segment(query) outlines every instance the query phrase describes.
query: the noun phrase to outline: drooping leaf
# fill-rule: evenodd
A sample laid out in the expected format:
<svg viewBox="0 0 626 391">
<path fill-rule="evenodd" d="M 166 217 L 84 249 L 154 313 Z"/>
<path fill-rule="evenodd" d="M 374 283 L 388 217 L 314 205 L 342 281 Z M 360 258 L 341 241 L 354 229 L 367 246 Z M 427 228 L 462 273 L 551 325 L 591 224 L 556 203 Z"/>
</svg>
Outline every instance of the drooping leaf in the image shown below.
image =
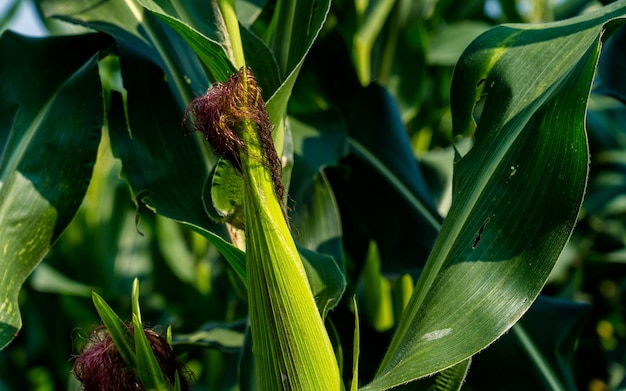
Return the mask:
<svg viewBox="0 0 626 391">
<path fill-rule="evenodd" d="M 588 154 L 584 124 L 586 104 L 599 53 L 601 39 L 606 23 L 626 14 L 626 2 L 620 1 L 597 12 L 566 21 L 540 25 L 504 25 L 489 30 L 470 45 L 457 65 L 452 86 L 453 119 L 456 133 L 473 134 L 474 101 L 483 93 L 487 96 L 475 135 L 476 143 L 473 149 L 456 163 L 452 206 L 388 351 L 373 382 L 363 389 L 379 390 L 434 373 L 463 361 L 491 343 L 510 328 L 524 313 L 537 296 L 571 233 L 581 205 L 587 177 Z"/>
<path fill-rule="evenodd" d="M 109 124 L 112 149 L 116 157 L 120 158 L 123 163 L 122 174 L 129 184 L 136 200 L 145 203 L 159 214 L 187 225 L 210 240 L 224 256 L 238 274 L 245 281 L 244 253 L 213 232 L 221 232 L 226 235 L 207 215 L 202 201 L 203 185 L 208 176 L 209 164 L 196 139 L 183 128 L 182 120 L 183 114 L 166 82 L 163 78 L 163 71 L 148 61 L 137 57 L 132 57 L 132 53 L 127 53 L 121 64 L 124 87 L 127 91 L 126 111 L 120 94 L 112 93 Z M 152 106 L 144 104 L 148 101 L 155 101 L 159 110 L 152 110 Z"/>
<path fill-rule="evenodd" d="M 332 181 L 344 224 L 344 237 L 349 241 L 360 243 L 364 255 L 370 240 L 376 240 L 381 256 L 383 273 L 400 273 L 413 272 L 421 267 L 434 242 L 441 220 L 413 152 L 397 108 L 388 92 L 375 83 L 358 93 L 348 107 L 349 155 L 343 162 L 350 167 L 350 172 L 343 178 Z M 371 207 L 380 203 L 384 200 L 383 206 Z"/>
<path fill-rule="evenodd" d="M 89 3 L 77 2 L 70 0 L 42 0 L 41 7 L 47 17 L 54 17 L 71 23 L 75 23 L 111 35 L 117 42 L 122 52 L 130 52 L 134 56 L 144 58 L 157 65 L 166 73 L 168 82 L 175 94 L 178 103 L 182 109 L 193 96 L 192 92 L 201 93 L 206 87 L 206 77 L 196 56 L 184 42 L 181 37 L 174 33 L 152 14 L 133 1 L 116 0 L 104 1 L 93 1 Z M 225 66 L 217 52 L 212 59 L 216 63 L 213 72 L 222 72 Z M 206 53 L 213 53 L 215 48 L 205 48 Z"/>
<path fill-rule="evenodd" d="M 96 35 L 39 39 L 22 37 L 7 31 L 0 40 L 0 118 L 0 234 L 2 250 L 0 257 L 0 348 L 5 347 L 14 337 L 22 326 L 18 306 L 18 295 L 22 284 L 45 255 L 75 214 L 85 194 L 95 161 L 104 117 L 102 93 L 97 64 L 97 52 L 112 43 L 106 36 Z"/>
</svg>

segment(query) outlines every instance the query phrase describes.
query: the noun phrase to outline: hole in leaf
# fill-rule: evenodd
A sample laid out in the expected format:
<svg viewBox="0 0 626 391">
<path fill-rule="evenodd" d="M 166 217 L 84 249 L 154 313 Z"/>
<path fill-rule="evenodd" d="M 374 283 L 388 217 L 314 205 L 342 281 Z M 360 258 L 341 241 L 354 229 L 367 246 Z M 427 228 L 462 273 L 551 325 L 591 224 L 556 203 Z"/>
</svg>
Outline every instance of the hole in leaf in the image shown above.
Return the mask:
<svg viewBox="0 0 626 391">
<path fill-rule="evenodd" d="M 481 226 L 478 232 L 476 237 L 475 237 L 472 249 L 475 249 L 481 239 L 483 231 L 484 231 L 485 227 L 490 220 L 490 219 L 491 218 L 487 217 Z"/>
</svg>

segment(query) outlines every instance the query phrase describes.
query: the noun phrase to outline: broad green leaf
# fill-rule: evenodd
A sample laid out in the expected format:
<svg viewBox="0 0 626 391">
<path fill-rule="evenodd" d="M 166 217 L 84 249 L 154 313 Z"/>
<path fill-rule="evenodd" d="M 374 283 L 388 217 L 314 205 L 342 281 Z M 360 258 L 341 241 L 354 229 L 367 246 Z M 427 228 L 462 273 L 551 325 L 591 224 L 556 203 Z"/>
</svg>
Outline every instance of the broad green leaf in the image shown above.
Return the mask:
<svg viewBox="0 0 626 391">
<path fill-rule="evenodd" d="M 294 196 L 295 204 L 292 210 L 291 224 L 295 239 L 302 247 L 333 257 L 339 267 L 343 269 L 343 248 L 341 240 L 342 236 L 342 229 L 339 211 L 332 189 L 324 171 L 320 171 L 319 174 L 315 175 L 307 186 L 301 188 L 299 196 Z"/>
<path fill-rule="evenodd" d="M 513 326 L 537 297 L 573 229 L 582 202 L 588 170 L 588 153 L 584 125 L 586 105 L 597 62 L 605 23 L 626 14 L 626 2 L 620 1 L 597 12 L 562 22 L 537 25 L 503 25 L 489 30 L 470 45 L 457 65 L 452 86 L 452 113 L 456 133 L 472 134 L 474 102 L 482 93 L 487 98 L 475 133 L 476 145 L 455 166 L 452 206 L 379 371 L 366 390 L 380 390 L 437 372 L 467 359 L 491 343 Z"/>
<path fill-rule="evenodd" d="M 434 210 L 434 205 L 428 194 L 428 190 L 411 151 L 405 128 L 397 112 L 391 97 L 384 89 L 372 84 L 350 105 L 350 135 L 349 144 L 351 152 L 360 159 L 364 161 L 391 183 L 392 187 L 423 217 L 427 224 L 436 229 L 440 228 L 440 218 Z M 380 131 L 387 128 L 387 132 Z"/>
<path fill-rule="evenodd" d="M 74 216 L 85 194 L 95 161 L 104 117 L 102 93 L 98 71 L 96 52 L 112 43 L 105 36 L 95 35 L 43 39 L 25 38 L 7 31 L 0 39 L 0 124 L 0 245 L 2 249 L 0 262 L 0 349 L 5 347 L 14 337 L 22 326 L 18 305 L 18 297 L 21 286 Z"/>
<path fill-rule="evenodd" d="M 273 54 L 271 51 L 259 37 L 246 28 L 241 27 L 241 34 L 242 43 L 246 58 L 246 63 L 253 71 L 256 79 L 263 92 L 263 97 L 267 99 L 277 91 L 281 85 L 283 81 L 280 76 L 280 72 Z"/>
<path fill-rule="evenodd" d="M 42 0 L 41 5 L 45 15 L 81 25 L 106 33 L 114 37 L 120 47 L 122 60 L 126 52 L 131 52 L 135 56 L 147 59 L 161 67 L 167 75 L 168 82 L 175 93 L 180 107 L 184 107 L 193 97 L 191 91 L 202 90 L 206 84 L 206 78 L 196 57 L 178 35 L 174 34 L 155 17 L 144 9 L 134 0 L 114 0 L 99 2 L 89 5 L 71 0 Z M 223 67 L 219 57 L 216 53 L 214 59 L 216 63 L 214 72 L 220 71 Z M 210 53 L 213 48 L 204 48 Z"/>
</svg>

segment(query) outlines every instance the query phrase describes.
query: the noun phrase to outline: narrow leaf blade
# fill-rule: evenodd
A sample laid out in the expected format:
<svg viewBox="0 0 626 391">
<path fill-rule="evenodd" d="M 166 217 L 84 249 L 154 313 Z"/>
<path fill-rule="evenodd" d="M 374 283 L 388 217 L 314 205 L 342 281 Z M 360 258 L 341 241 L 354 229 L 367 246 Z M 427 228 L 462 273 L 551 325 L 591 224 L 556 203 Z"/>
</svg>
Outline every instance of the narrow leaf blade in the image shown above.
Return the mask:
<svg viewBox="0 0 626 391">
<path fill-rule="evenodd" d="M 109 332 L 113 341 L 125 363 L 130 368 L 136 368 L 135 343 L 132 335 L 131 335 L 127 326 L 104 300 L 101 296 L 94 292 L 92 294 L 92 299 L 95 307 L 103 323 Z"/>
</svg>

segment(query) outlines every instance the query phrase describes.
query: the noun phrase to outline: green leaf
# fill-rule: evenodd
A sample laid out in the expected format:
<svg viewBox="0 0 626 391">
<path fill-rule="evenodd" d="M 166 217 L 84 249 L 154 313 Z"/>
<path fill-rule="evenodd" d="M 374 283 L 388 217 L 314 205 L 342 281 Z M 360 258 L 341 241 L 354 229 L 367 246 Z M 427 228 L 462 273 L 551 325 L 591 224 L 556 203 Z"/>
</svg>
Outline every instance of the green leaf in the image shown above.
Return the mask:
<svg viewBox="0 0 626 391">
<path fill-rule="evenodd" d="M 457 391 L 461 389 L 467 375 L 472 359 L 468 359 L 453 366 L 435 374 L 429 377 L 420 379 L 394 388 L 394 391 Z M 499 384 L 508 384 L 509 381 Z"/>
<path fill-rule="evenodd" d="M 338 266 L 336 261 L 333 257 L 302 248 L 298 246 L 298 251 L 303 263 L 309 285 L 315 299 L 317 307 L 322 319 L 325 319 L 328 312 L 338 305 L 341 298 L 346 288 L 346 283 L 345 278 Z"/>
<path fill-rule="evenodd" d="M 453 121 L 457 133 L 471 133 L 473 129 L 473 108 L 477 97 L 486 93 L 486 100 L 476 132 L 475 147 L 457 163 L 455 168 L 452 206 L 379 371 L 366 390 L 380 390 L 437 372 L 467 359 L 490 344 L 515 324 L 538 295 L 573 229 L 582 201 L 587 177 L 588 153 L 584 125 L 586 105 L 599 53 L 605 23 L 626 13 L 626 2 L 620 1 L 592 14 L 561 22 L 539 25 L 504 25 L 489 30 L 470 45 L 457 65 L 452 86 Z"/>
<path fill-rule="evenodd" d="M 217 212 L 217 216 L 213 217 L 216 221 L 231 222 L 235 227 L 242 228 L 244 224 L 243 209 L 243 179 L 234 167 L 225 159 L 220 159 L 214 170 L 210 182 L 206 183 L 203 200 L 206 208 L 209 214 L 213 211 Z M 209 190 L 210 194 L 206 195 Z"/>
<path fill-rule="evenodd" d="M 139 302 L 139 283 L 138 278 L 134 278 L 132 287 L 131 300 L 131 304 L 132 310 L 133 320 L 136 318 L 141 325 L 142 323 L 141 312 Z M 143 327 L 140 328 L 143 329 Z"/>
<path fill-rule="evenodd" d="M 137 362 L 135 351 L 135 341 L 127 326 L 117 315 L 98 293 L 92 292 L 92 299 L 95 307 L 103 323 L 109 332 L 113 342 L 115 345 L 128 368 L 136 368 Z"/>
<path fill-rule="evenodd" d="M 263 41 L 255 34 L 246 28 L 240 26 L 241 37 L 244 51 L 246 58 L 246 65 L 252 69 L 256 80 L 262 90 L 263 96 L 266 100 L 279 89 L 283 81 L 280 76 L 280 72 L 273 54 Z"/>
<path fill-rule="evenodd" d="M 133 309 L 133 322 L 137 364 L 136 371 L 138 377 L 143 387 L 147 390 L 152 390 L 167 391 L 171 389 L 167 383 L 152 349 L 146 336 L 141 321 Z"/>
<path fill-rule="evenodd" d="M 284 81 L 278 89 L 273 92 L 266 105 L 270 118 L 275 127 L 272 132 L 273 137 L 277 151 L 282 152 L 285 135 L 284 122 L 287 109 L 287 104 L 291 96 L 291 92 L 306 56 L 322 28 L 330 9 L 331 0 L 301 0 L 292 2 L 280 1 L 277 6 L 278 11 L 274 13 L 269 34 L 271 42 L 270 47 L 277 61 L 281 77 Z"/>
<path fill-rule="evenodd" d="M 330 6 L 330 0 L 279 0 L 276 5 L 268 33 L 269 45 L 277 60 L 282 78 L 286 80 L 290 78 L 289 75 L 298 70 L 322 27 L 326 19 Z"/>
<path fill-rule="evenodd" d="M 440 32 L 432 37 L 427 55 L 428 62 L 432 65 L 453 66 L 458 60 L 464 50 L 474 39 L 487 30 L 490 26 L 484 22 L 470 21 L 462 21 L 446 25 Z"/>
<path fill-rule="evenodd" d="M 359 293 L 359 297 L 364 314 L 374 329 L 380 332 L 388 330 L 394 326 L 394 318 L 393 307 L 390 283 L 381 273 L 381 262 L 378 248 L 375 242 L 370 242 L 362 272 Z"/>
<path fill-rule="evenodd" d="M 174 345 L 181 347 L 193 346 L 218 349 L 220 351 L 228 353 L 236 353 L 240 352 L 244 344 L 245 334 L 241 322 L 231 324 L 211 323 L 199 330 L 189 334 L 177 335 L 174 341 Z"/>
<path fill-rule="evenodd" d="M 158 65 L 166 73 L 168 82 L 175 92 L 177 101 L 182 109 L 192 97 L 191 90 L 196 91 L 204 89 L 206 85 L 206 78 L 196 57 L 178 35 L 172 34 L 170 29 L 134 1 L 114 0 L 99 2 L 87 7 L 83 4 L 70 0 L 42 0 L 42 9 L 47 17 L 54 17 L 112 35 L 119 45 L 123 62 L 126 53 L 130 52 L 135 56 L 141 57 Z M 219 57 L 216 53 L 215 62 L 219 61 Z M 219 71 L 223 67 L 216 67 L 215 72 Z"/>
<path fill-rule="evenodd" d="M 250 27 L 261 13 L 263 8 L 267 1 L 265 0 L 235 0 L 238 17 L 241 23 L 246 27 Z"/>
<path fill-rule="evenodd" d="M 11 61 L 0 61 L 0 202 L 0 317 L 0 349 L 4 348 L 14 337 L 22 326 L 18 305 L 18 294 L 23 283 L 45 255 L 75 214 L 85 194 L 96 158 L 103 120 L 103 103 L 96 53 L 111 43 L 105 36 L 96 35 L 39 39 L 22 37 L 7 31 L 0 40 L 0 57 Z"/>
<path fill-rule="evenodd" d="M 148 390 L 161 390 L 166 391 L 170 389 L 167 384 L 163 373 L 145 333 L 141 317 L 141 313 L 139 301 L 139 282 L 136 277 L 133 281 L 131 299 L 133 331 L 134 337 L 136 366 L 131 368 L 135 370 L 139 380 L 143 386 Z"/>
<path fill-rule="evenodd" d="M 574 353 L 579 342 L 578 338 L 589 311 L 589 305 L 584 303 L 576 303 L 544 296 L 540 296 L 525 315 L 510 331 L 484 351 L 480 352 L 472 361 L 472 368 L 466 381 L 469 386 L 478 389 L 489 389 L 508 382 L 527 389 L 565 390 L 576 389 L 576 375 L 573 365 Z M 517 357 L 516 361 L 502 360 L 502 357 Z"/>
<path fill-rule="evenodd" d="M 353 59 L 360 80 L 362 85 L 367 85 L 372 78 L 371 65 L 372 49 L 376 40 L 378 39 L 381 31 L 395 3 L 395 0 L 384 0 L 372 3 L 371 8 L 367 10 L 363 7 L 357 6 L 356 8 L 357 18 L 360 22 L 354 38 L 353 47 Z M 359 2 L 358 5 L 363 5 L 367 6 L 368 2 Z"/>
<path fill-rule="evenodd" d="M 434 387 L 431 388 L 435 391 L 457 391 L 461 389 L 471 363 L 471 358 L 470 358 L 457 364 L 438 373 L 434 377 Z"/>
<path fill-rule="evenodd" d="M 187 1 L 139 0 L 140 4 L 160 18 L 182 37 L 198 56 L 212 76 L 212 81 L 224 81 L 236 70 L 222 45 L 210 36 L 218 36 L 217 24 L 212 6 L 205 3 L 198 3 Z"/>
<path fill-rule="evenodd" d="M 289 124 L 292 131 L 294 143 L 294 167 L 291 179 L 290 196 L 293 200 L 293 206 L 290 212 L 290 221 L 296 241 L 303 247 L 332 256 L 343 269 L 342 224 L 338 206 L 332 188 L 324 170 L 327 165 L 337 165 L 339 161 L 347 152 L 347 136 L 344 129 L 336 126 L 337 119 L 333 116 L 326 113 L 318 115 L 313 118 L 289 118 Z"/>
<path fill-rule="evenodd" d="M 357 302 L 356 297 L 353 296 L 352 300 L 352 304 L 354 308 L 355 323 L 353 343 L 353 358 L 352 379 L 350 389 L 350 391 L 357 391 L 358 387 L 359 369 L 360 340 L 360 327 L 359 314 Z"/>
<path fill-rule="evenodd" d="M 623 50 L 624 45 L 626 42 L 626 29 L 621 28 L 608 39 L 603 49 L 598 69 L 598 73 L 601 84 L 598 92 L 607 94 L 616 98 L 626 105 L 626 74 L 624 71 L 624 64 L 626 59 L 626 55 Z"/>
<path fill-rule="evenodd" d="M 440 226 L 440 218 L 436 212 L 419 168 L 415 162 L 405 130 L 392 98 L 384 89 L 376 85 L 372 84 L 361 93 L 350 106 L 350 135 L 349 144 L 351 153 L 368 164 L 388 181 L 397 192 L 421 215 L 428 225 L 437 230 Z M 387 129 L 387 132 L 381 132 L 380 129 Z"/>
<path fill-rule="evenodd" d="M 185 224 L 208 239 L 224 256 L 244 282 L 245 280 L 245 263 L 243 253 L 214 232 L 221 232 L 226 235 L 208 216 L 202 201 L 203 185 L 208 175 L 208 164 L 197 140 L 189 135 L 182 128 L 182 112 L 164 79 L 162 71 L 152 63 L 128 53 L 122 64 L 122 75 L 128 95 L 126 100 L 127 124 L 124 103 L 120 94 L 114 92 L 111 96 L 111 108 L 109 116 L 109 125 L 111 144 L 114 155 L 123 161 L 122 175 L 128 182 L 137 201 L 145 203 L 159 214 Z M 158 109 L 144 103 L 151 101 L 158 102 Z"/>
<path fill-rule="evenodd" d="M 344 163 L 350 166 L 350 171 L 343 181 L 332 181 L 339 206 L 342 212 L 343 232 L 347 240 L 361 240 L 364 252 L 370 239 L 376 241 L 381 255 L 383 273 L 404 273 L 417 270 L 430 251 L 440 226 L 440 218 L 421 171 L 412 152 L 407 134 L 394 101 L 386 90 L 372 83 L 369 87 L 362 89 L 349 105 L 348 125 L 349 137 L 348 142 L 350 153 Z M 382 207 L 372 208 L 382 201 Z M 388 227 L 402 227 L 393 230 Z"/>
</svg>

